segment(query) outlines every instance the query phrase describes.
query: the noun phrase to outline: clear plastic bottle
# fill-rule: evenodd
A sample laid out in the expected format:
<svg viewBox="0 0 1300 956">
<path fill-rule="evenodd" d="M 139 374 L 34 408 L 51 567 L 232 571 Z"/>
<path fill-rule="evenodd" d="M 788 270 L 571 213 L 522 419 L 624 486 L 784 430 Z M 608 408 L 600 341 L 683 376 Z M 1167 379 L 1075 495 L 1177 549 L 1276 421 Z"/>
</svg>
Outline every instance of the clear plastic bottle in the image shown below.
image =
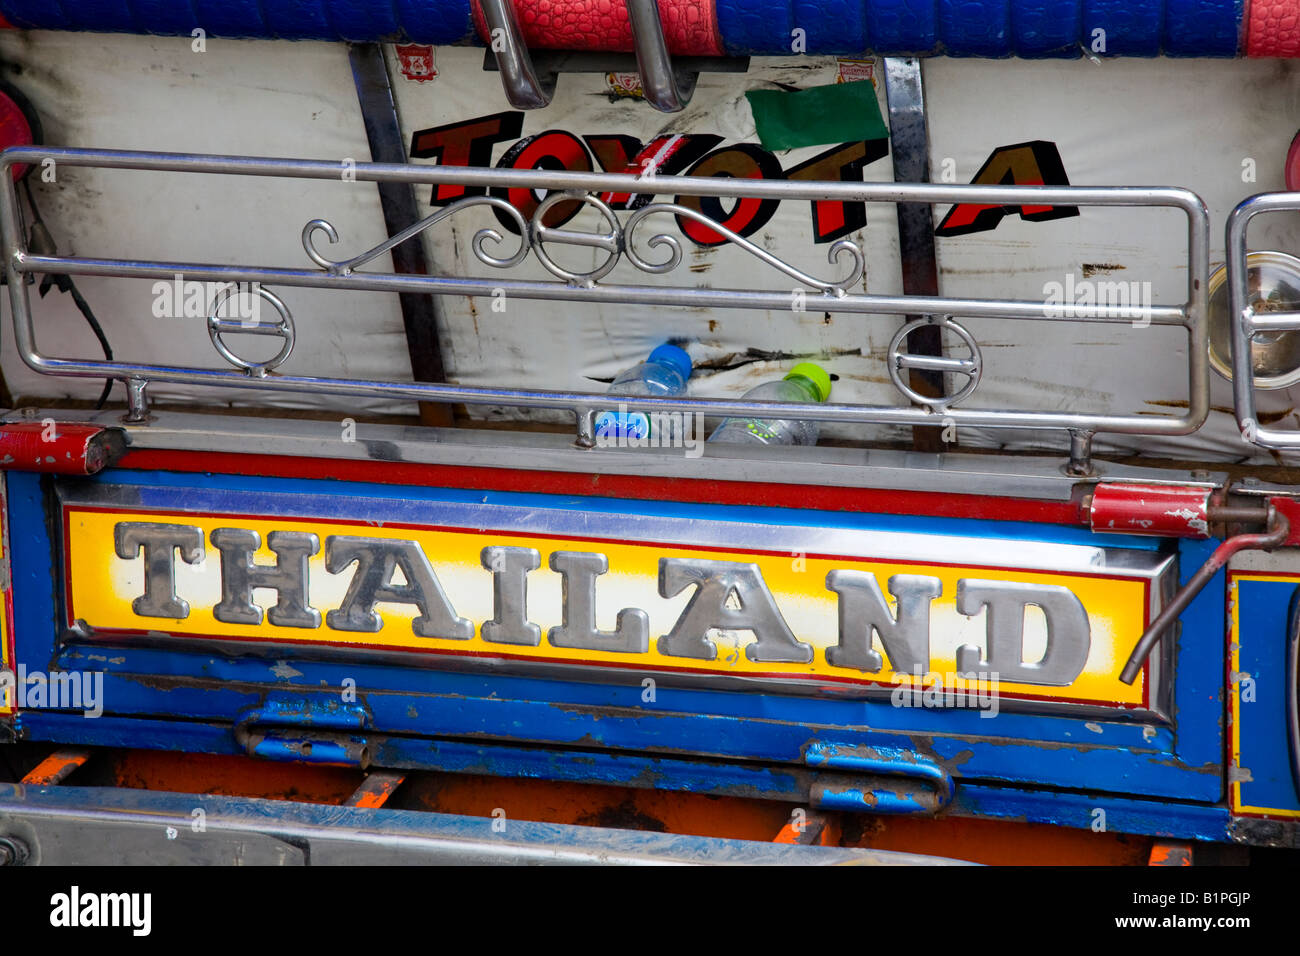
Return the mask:
<svg viewBox="0 0 1300 956">
<path fill-rule="evenodd" d="M 671 397 L 685 394 L 692 369 L 691 359 L 686 351 L 675 345 L 665 344 L 654 349 L 646 361 L 630 368 L 617 375 L 608 389 L 608 395 L 615 396 Z M 618 444 L 620 439 L 632 439 L 642 443 L 650 440 L 652 429 L 651 417 L 640 411 L 605 410 L 596 415 L 595 427 L 598 443 Z M 656 443 L 669 444 L 673 435 L 656 436 Z"/>
<path fill-rule="evenodd" d="M 818 438 L 818 422 L 808 420 L 768 420 L 741 418 L 726 418 L 709 438 L 709 442 L 741 443 L 771 445 L 815 445 Z M 761 401 L 821 403 L 828 399 L 831 391 L 831 381 L 827 372 L 815 363 L 799 363 L 783 379 L 763 383 L 746 392 L 743 398 Z"/>
</svg>

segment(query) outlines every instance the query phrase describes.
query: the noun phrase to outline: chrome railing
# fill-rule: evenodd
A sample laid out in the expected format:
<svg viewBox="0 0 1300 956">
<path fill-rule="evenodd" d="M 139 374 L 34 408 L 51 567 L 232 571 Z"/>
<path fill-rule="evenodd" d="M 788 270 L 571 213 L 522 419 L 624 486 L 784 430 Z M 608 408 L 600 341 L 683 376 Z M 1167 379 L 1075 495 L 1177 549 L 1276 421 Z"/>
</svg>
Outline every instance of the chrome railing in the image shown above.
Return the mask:
<svg viewBox="0 0 1300 956">
<path fill-rule="evenodd" d="M 508 405 L 567 410 L 575 414 L 578 445 L 593 445 L 595 415 L 610 401 L 604 394 L 282 375 L 275 370 L 291 351 L 294 329 L 287 305 L 268 286 L 574 301 L 604 307 L 621 304 L 761 310 L 791 310 L 792 292 L 607 283 L 603 280 L 622 262 L 647 275 L 668 276 L 682 263 L 682 241 L 667 233 L 650 234 L 638 251 L 637 232 L 653 216 L 683 217 L 706 226 L 763 264 L 808 290 L 797 292 L 806 311 L 924 317 L 904 326 L 891 345 L 887 371 L 911 405 L 886 406 L 830 403 L 816 406 L 728 399 L 619 397 L 628 408 L 648 412 L 812 419 L 825 422 L 1058 429 L 1070 432 L 1072 457 L 1085 460 L 1094 432 L 1182 436 L 1199 428 L 1208 412 L 1208 369 L 1205 321 L 1208 262 L 1208 213 L 1198 196 L 1184 189 L 1160 187 L 1006 186 L 782 181 L 358 163 L 347 167 L 348 178 L 363 181 L 520 188 L 550 192 L 529 220 L 501 197 L 476 194 L 448 205 L 374 248 L 345 260 L 329 260 L 317 247 L 318 238 L 339 239 L 333 224 L 315 219 L 302 228 L 302 244 L 312 267 L 275 267 L 33 254 L 25 243 L 23 218 L 9 167 L 51 160 L 65 166 L 343 181 L 339 162 L 21 146 L 0 153 L 0 230 L 18 350 L 30 368 L 52 375 L 118 379 L 127 382 L 133 420 L 144 419 L 147 383 L 161 382 L 340 395 L 384 396 L 416 401 Z M 1143 324 L 1184 327 L 1188 338 L 1188 404 L 1183 416 L 957 408 L 974 391 L 984 368 L 978 343 L 952 316 L 1069 322 L 1131 323 L 1132 309 L 1124 305 L 1097 305 L 1080 314 L 1047 301 L 855 294 L 867 261 L 863 249 L 846 238 L 831 244 L 827 258 L 838 274 L 824 279 L 797 268 L 694 209 L 674 202 L 652 202 L 620 218 L 600 196 L 609 193 L 872 203 L 1174 207 L 1187 215 L 1188 297 L 1181 304 L 1143 306 Z M 222 332 L 251 330 L 211 315 L 207 325 L 214 344 L 235 371 L 54 357 L 38 349 L 26 277 L 35 273 L 193 280 L 220 283 L 255 283 L 280 317 L 259 330 L 286 340 L 277 357 L 257 364 L 241 360 L 222 345 Z M 380 274 L 357 271 L 368 262 L 470 206 L 491 206 L 514 223 L 519 235 L 508 239 L 492 228 L 479 229 L 470 245 L 480 263 L 503 272 L 533 256 L 553 281 L 441 275 Z M 906 331 L 928 322 L 941 323 L 959 336 L 970 356 L 962 359 L 906 353 Z M 544 217 L 557 203 L 570 201 L 591 206 L 604 221 L 604 231 L 586 232 L 545 226 Z M 966 376 L 967 384 L 950 397 L 926 397 L 903 384 L 909 368 Z M 585 273 L 563 267 L 547 251 L 548 243 L 603 250 L 603 262 Z"/>
<path fill-rule="evenodd" d="M 481 0 L 481 7 L 489 35 L 489 47 L 495 57 L 507 99 L 517 109 L 536 109 L 548 105 L 554 93 L 555 77 L 541 77 L 535 65 L 511 0 Z M 632 33 L 638 70 L 641 80 L 643 98 L 661 112 L 678 112 L 684 108 L 693 92 L 694 80 L 691 75 L 682 75 L 674 68 L 669 52 L 656 0 L 625 0 Z"/>
<path fill-rule="evenodd" d="M 1244 440 L 1263 447 L 1278 449 L 1300 448 L 1300 430 L 1286 430 L 1267 427 L 1260 423 L 1256 401 L 1257 380 L 1254 357 L 1255 346 L 1258 336 L 1300 331 L 1300 311 L 1277 311 L 1257 312 L 1248 288 L 1249 280 L 1247 231 L 1252 218 L 1263 213 L 1300 211 L 1300 191 L 1256 195 L 1241 202 L 1229 216 L 1226 234 L 1226 280 L 1228 285 L 1232 380 L 1236 419 Z"/>
</svg>

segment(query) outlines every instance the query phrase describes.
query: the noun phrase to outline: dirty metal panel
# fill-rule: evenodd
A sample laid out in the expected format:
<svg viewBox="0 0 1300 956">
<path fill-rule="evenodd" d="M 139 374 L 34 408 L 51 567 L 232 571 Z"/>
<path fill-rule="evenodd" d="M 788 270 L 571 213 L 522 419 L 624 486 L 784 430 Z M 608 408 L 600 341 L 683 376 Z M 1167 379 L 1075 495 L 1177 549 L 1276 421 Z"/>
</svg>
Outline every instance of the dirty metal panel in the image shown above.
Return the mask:
<svg viewBox="0 0 1300 956">
<path fill-rule="evenodd" d="M 1222 680 L 1222 590 L 1206 589 L 1184 619 L 1179 679 L 1169 687 L 1170 657 L 1155 661 L 1138 699 L 1113 676 L 1172 575 L 1174 552 L 1156 539 L 1096 538 L 1088 531 L 1027 524 L 376 485 L 346 482 L 112 470 L 89 480 L 9 475 L 20 567 L 18 662 L 30 672 L 54 669 L 102 676 L 103 717 L 87 720 L 76 709 L 34 708 L 19 713 L 19 728 L 30 739 L 237 753 L 239 735 L 291 749 L 325 732 L 368 740 L 373 766 L 418 768 L 460 765 L 513 775 L 537 773 L 536 748 L 557 753 L 555 778 L 612 781 L 635 770 L 634 760 L 582 761 L 594 748 L 627 757 L 752 761 L 818 773 L 817 754 L 912 753 L 962 786 L 969 781 L 1110 791 L 1211 801 L 1222 796 L 1221 714 L 1208 704 Z M 922 595 L 933 584 L 929 625 L 920 635 L 933 656 L 921 684 L 935 686 L 962 642 L 987 653 L 987 608 L 957 613 L 957 581 L 1002 586 L 1061 587 L 1086 609 L 1090 653 L 1064 684 L 1005 681 L 981 708 L 979 695 L 908 693 L 917 675 L 895 671 L 891 652 L 907 645 L 897 629 L 873 672 L 827 655 L 841 648 L 838 600 L 867 601 L 853 577 L 827 590 L 829 571 L 875 576 L 892 619 L 898 612 L 890 591 Z M 326 541 L 362 537 L 381 541 L 414 540 L 467 634 L 413 638 L 415 611 L 396 600 L 374 603 L 384 627 L 373 633 L 330 627 L 330 612 L 342 610 L 358 564 L 325 566 Z M 222 621 L 221 551 L 211 539 L 218 527 L 257 533 L 265 546 L 272 530 L 316 534 L 319 554 L 306 556 L 307 606 L 321 614 L 320 627 L 295 627 L 270 620 L 278 595 L 255 586 L 251 601 L 264 615 L 257 624 Z M 685 656 L 670 637 L 701 585 L 659 589 L 660 561 L 677 561 L 707 584 L 720 562 L 754 569 L 762 588 L 737 585 L 713 610 L 719 615 L 771 601 L 795 648 L 769 627 L 763 645 L 733 617 L 715 620 L 713 658 Z M 173 551 L 176 597 L 190 603 L 185 617 L 130 619 L 143 592 L 141 551 L 119 559 L 116 525 L 162 523 L 198 528 L 205 555 L 193 565 Z M 482 625 L 513 620 L 495 611 L 494 572 L 483 564 L 482 549 L 522 544 L 538 552 L 525 603 L 538 640 L 492 648 Z M 552 554 L 605 554 L 609 571 L 595 576 L 596 637 L 579 633 L 577 608 L 563 620 L 563 575 L 551 568 Z M 582 647 L 618 638 L 619 611 L 645 610 L 645 651 Z M 1045 657 L 1047 611 L 1020 609 L 1025 664 Z M 1205 542 L 1182 542 L 1176 567 L 1184 578 L 1204 561 Z M 700 774 L 683 765 L 661 779 L 702 786 Z M 578 645 L 557 648 L 552 629 L 567 624 Z M 269 574 L 277 555 L 259 545 L 251 555 Z M 448 739 L 469 740 L 484 752 L 451 752 Z M 800 645 L 808 646 L 812 660 L 777 660 Z M 340 692 L 351 686 L 356 700 L 339 710 Z M 50 587 L 72 570 L 66 594 Z"/>
<path fill-rule="evenodd" d="M 22 845 L 27 865 L 366 865 L 839 865 L 961 865 L 963 861 L 901 852 L 774 843 L 510 820 L 501 827 L 496 819 L 414 811 L 337 806 L 200 794 L 175 794 L 111 788 L 37 788 L 0 784 L 0 836 Z M 197 811 L 202 811 L 203 829 L 192 826 Z"/>
</svg>

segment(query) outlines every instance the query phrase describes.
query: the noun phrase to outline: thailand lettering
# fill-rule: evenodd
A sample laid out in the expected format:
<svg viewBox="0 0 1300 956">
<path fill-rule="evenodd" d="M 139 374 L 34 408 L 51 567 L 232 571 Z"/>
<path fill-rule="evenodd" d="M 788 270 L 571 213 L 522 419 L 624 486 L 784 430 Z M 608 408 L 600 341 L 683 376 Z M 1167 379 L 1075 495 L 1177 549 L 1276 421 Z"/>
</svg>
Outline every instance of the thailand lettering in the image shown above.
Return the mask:
<svg viewBox="0 0 1300 956">
<path fill-rule="evenodd" d="M 416 638 L 482 642 L 497 646 L 574 648 L 631 655 L 650 654 L 650 615 L 640 607 L 622 608 L 613 631 L 599 630 L 596 620 L 598 578 L 611 571 L 607 556 L 597 551 L 555 550 L 548 555 L 548 573 L 562 576 L 561 606 L 552 610 L 558 623 L 544 631 L 527 613 L 528 578 L 542 567 L 542 554 L 530 547 L 487 545 L 479 555 L 482 568 L 490 573 L 493 617 L 480 625 L 458 614 L 426 552 L 418 541 L 355 535 L 270 531 L 265 544 L 276 557 L 274 565 L 254 561 L 263 541 L 257 531 L 232 527 L 215 527 L 208 536 L 192 525 L 127 521 L 114 525 L 115 551 L 119 559 L 142 561 L 142 590 L 130 603 L 136 617 L 184 620 L 192 610 L 176 589 L 178 560 L 196 568 L 208 561 L 208 544 L 218 553 L 221 598 L 211 610 L 215 621 L 234 626 L 260 626 L 264 618 L 276 627 L 374 633 L 386 626 L 377 604 L 408 604 L 418 611 L 408 624 Z M 1050 686 L 1069 686 L 1085 668 L 1090 647 L 1090 619 L 1078 597 L 1065 586 L 972 578 L 958 579 L 953 598 L 959 615 L 985 617 L 984 647 L 966 643 L 956 649 L 956 672 L 997 673 L 1003 681 Z M 746 659 L 756 663 L 811 664 L 815 647 L 797 638 L 756 563 L 676 556 L 657 559 L 657 598 L 690 597 L 670 628 L 654 637 L 657 654 L 689 661 L 715 661 L 719 659 L 718 632 L 750 632 L 754 639 L 743 647 Z M 874 674 L 886 670 L 926 673 L 931 670 L 931 606 L 944 590 L 940 578 L 919 574 L 894 574 L 885 582 L 897 605 L 892 611 L 874 574 L 849 568 L 831 570 L 824 580 L 838 607 L 837 643 L 825 648 L 826 664 L 847 673 Z M 310 558 L 323 552 L 325 571 L 348 582 L 337 607 L 318 609 L 310 601 Z M 1033 661 L 1024 660 L 1026 611 L 1032 605 L 1045 623 L 1045 642 Z M 275 591 L 275 604 L 266 608 L 254 602 L 254 591 Z"/>
</svg>

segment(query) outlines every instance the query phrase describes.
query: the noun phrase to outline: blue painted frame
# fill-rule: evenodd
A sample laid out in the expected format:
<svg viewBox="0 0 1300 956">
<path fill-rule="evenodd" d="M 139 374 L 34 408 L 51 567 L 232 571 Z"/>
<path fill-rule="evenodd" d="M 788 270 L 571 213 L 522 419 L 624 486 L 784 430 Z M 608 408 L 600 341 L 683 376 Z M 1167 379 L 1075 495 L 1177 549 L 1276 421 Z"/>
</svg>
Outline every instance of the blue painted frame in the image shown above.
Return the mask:
<svg viewBox="0 0 1300 956">
<path fill-rule="evenodd" d="M 1290 602 L 1299 585 L 1294 582 L 1256 580 L 1240 576 L 1236 580 L 1238 595 L 1238 670 L 1253 679 L 1252 700 L 1240 702 L 1237 711 L 1241 722 L 1239 762 L 1250 774 L 1250 779 L 1241 782 L 1241 806 L 1280 810 L 1279 818 L 1300 813 L 1300 797 L 1291 774 L 1285 698 L 1285 647 Z"/>
<path fill-rule="evenodd" d="M 48 514 L 52 479 L 21 473 L 8 474 L 17 661 L 32 669 L 105 669 L 104 694 L 115 712 L 142 716 L 89 718 L 47 711 L 20 713 L 16 726 L 29 739 L 240 753 L 229 730 L 231 716 L 260 703 L 267 692 L 309 696 L 352 676 L 379 732 L 482 740 L 491 759 L 416 742 L 401 758 L 432 769 L 478 765 L 513 775 L 528 764 L 508 755 L 518 743 L 582 752 L 564 764 L 563 778 L 615 784 L 629 767 L 681 755 L 714 763 L 717 781 L 728 779 L 722 760 L 763 763 L 777 788 L 785 766 L 803 768 L 803 752 L 814 742 L 927 749 L 950 768 L 958 783 L 957 806 L 995 815 L 999 787 L 1042 796 L 1044 809 L 1060 803 L 1059 789 L 1221 805 L 1224 795 L 1224 590 L 1221 577 L 1198 597 L 1183 619 L 1174 692 L 1175 726 L 1148 729 L 1134 723 L 1079 716 L 1044 716 L 1004 712 L 992 723 L 970 710 L 896 709 L 881 701 L 851 701 L 661 686 L 653 703 L 642 703 L 640 679 L 618 684 L 444 671 L 374 662 L 321 660 L 291 655 L 292 677 L 274 659 L 138 646 L 114 646 L 110 655 L 95 647 L 92 661 L 85 645 L 56 650 L 57 572 Z M 351 496 L 404 500 L 470 500 L 584 511 L 655 513 L 794 524 L 977 535 L 995 539 L 1097 544 L 1097 537 L 1082 529 L 1014 523 L 389 486 L 333 481 L 128 471 L 117 469 L 83 481 L 133 485 L 148 502 L 182 492 L 197 511 L 235 495 L 285 493 L 329 497 L 344 511 Z M 1204 561 L 1215 542 L 1179 542 L 1183 580 Z M 1153 550 L 1160 541 L 1107 535 L 1105 546 Z M 592 759 L 592 748 L 613 750 L 618 759 Z M 691 776 L 683 769 L 663 777 L 667 782 Z M 974 802 L 962 794 L 993 793 Z"/>
</svg>

